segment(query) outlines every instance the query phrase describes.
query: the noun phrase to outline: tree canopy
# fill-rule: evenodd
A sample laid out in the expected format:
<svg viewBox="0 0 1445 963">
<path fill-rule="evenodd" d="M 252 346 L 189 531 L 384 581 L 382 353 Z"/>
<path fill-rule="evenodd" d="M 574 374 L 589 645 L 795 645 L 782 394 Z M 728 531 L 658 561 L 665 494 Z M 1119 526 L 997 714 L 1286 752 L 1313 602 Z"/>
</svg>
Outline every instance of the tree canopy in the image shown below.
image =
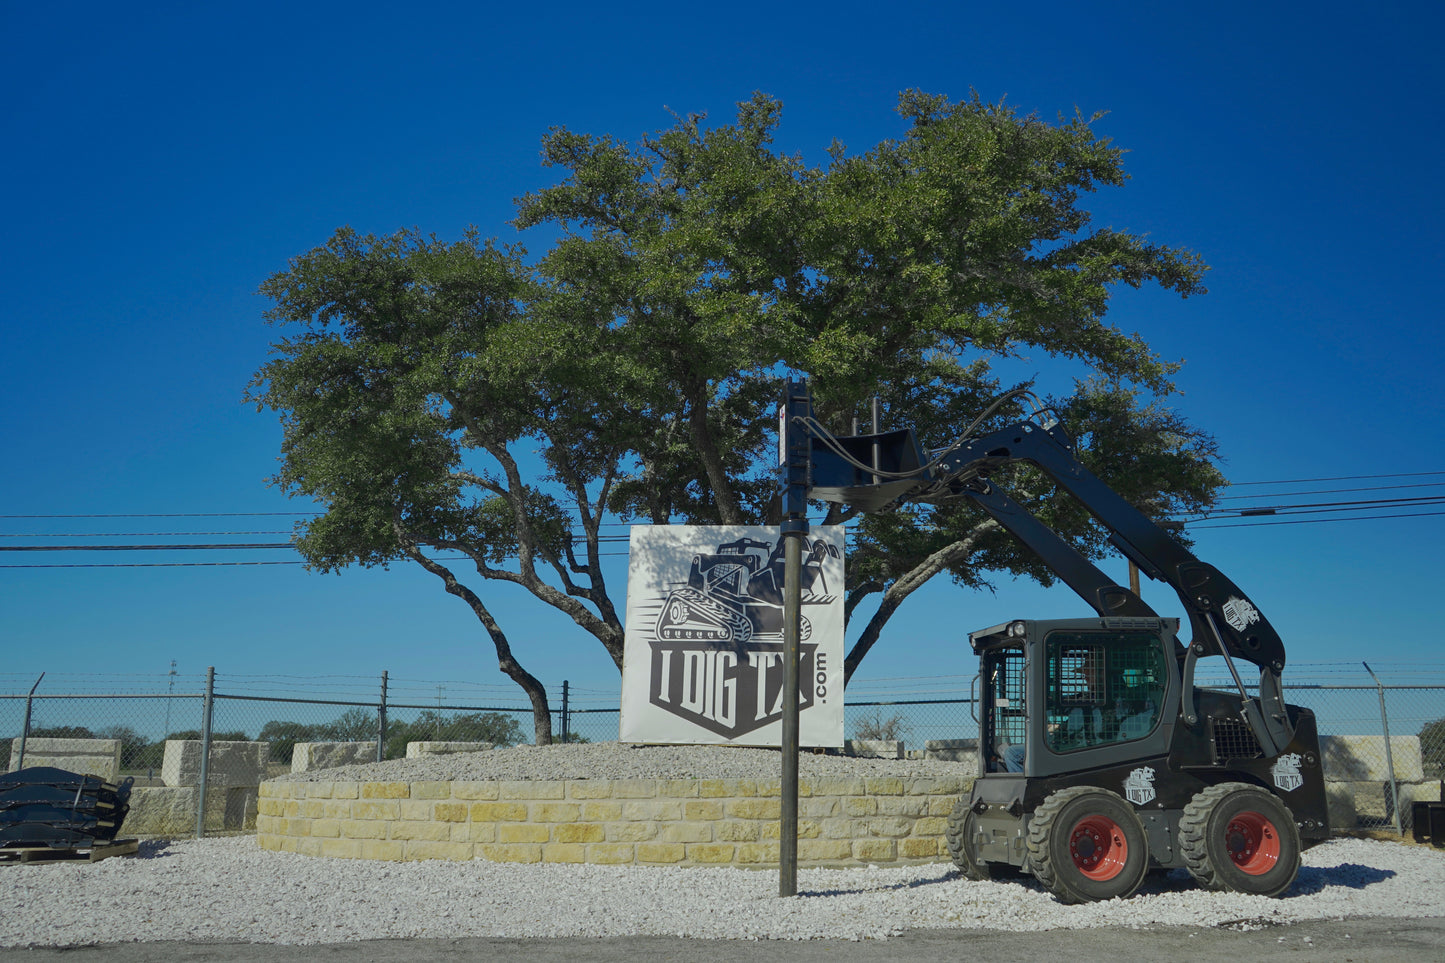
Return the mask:
<svg viewBox="0 0 1445 963">
<path fill-rule="evenodd" d="M 1090 373 L 1052 401 L 1079 437 L 1091 468 L 1156 517 L 1209 502 L 1218 483 L 1212 440 L 1165 406 L 1178 365 L 1105 320 L 1115 291 L 1152 284 L 1186 297 L 1200 292 L 1205 266 L 1195 254 L 1091 223 L 1084 195 L 1123 184 L 1122 153 L 1080 116 L 1053 124 L 974 97 L 961 101 L 910 91 L 899 98 L 904 133 L 858 154 L 836 143 L 818 166 L 774 147 L 782 105 L 761 93 L 740 104 L 735 122 L 713 125 L 694 115 L 632 143 L 555 128 L 543 138 L 543 163 L 561 172 L 559 183 L 517 199 L 515 226 L 555 238 L 540 257 L 473 232 L 451 243 L 413 229 L 380 238 L 344 229 L 264 282 L 269 321 L 288 330 L 253 381 L 247 398 L 280 414 L 284 432 L 279 486 L 320 501 L 326 513 L 300 527 L 296 544 L 311 567 L 324 571 L 407 560 L 424 568 L 474 612 L 496 649 L 500 667 L 530 695 L 538 742 L 551 740 L 545 688 L 521 665 L 479 588 L 484 579 L 514 583 L 570 617 L 621 665 L 623 629 L 601 562 L 603 519 L 702 524 L 762 523 L 773 494 L 775 403 L 786 372 L 809 375 L 820 419 L 845 434 L 876 396 L 890 426 L 913 426 L 929 445 L 950 443 L 1010 382 L 997 363 L 1037 354 L 1071 360 Z M 860 518 L 854 530 L 847 612 L 876 595 L 878 604 L 847 660 L 850 675 L 898 607 L 918 586 L 943 571 L 965 586 L 987 586 L 992 572 L 1050 578 L 989 519 L 962 503 Z M 1077 507 L 1025 472 L 1018 478 L 1032 509 L 1095 556 L 1106 544 Z M 439 549 L 466 558 L 470 576 L 435 557 Z"/>
</svg>

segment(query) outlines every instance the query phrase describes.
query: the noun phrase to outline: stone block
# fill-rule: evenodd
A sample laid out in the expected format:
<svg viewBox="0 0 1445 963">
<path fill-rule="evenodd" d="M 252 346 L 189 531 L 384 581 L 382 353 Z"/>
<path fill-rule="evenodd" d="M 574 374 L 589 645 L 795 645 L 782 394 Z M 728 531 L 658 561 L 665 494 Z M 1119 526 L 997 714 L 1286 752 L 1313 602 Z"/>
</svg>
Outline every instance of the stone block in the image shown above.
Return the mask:
<svg viewBox="0 0 1445 963">
<path fill-rule="evenodd" d="M 913 860 L 933 860 L 944 854 L 940 847 L 940 841 L 935 838 L 915 838 L 904 839 L 899 841 L 899 854 L 901 858 Z"/>
<path fill-rule="evenodd" d="M 494 748 L 494 743 L 486 742 L 446 741 L 420 741 L 407 743 L 406 758 L 416 758 L 424 756 L 485 751 Z"/>
<path fill-rule="evenodd" d="M 406 859 L 413 860 L 438 859 L 460 861 L 469 861 L 474 857 L 473 845 L 469 843 L 462 843 L 424 840 L 409 840 L 404 842 L 403 849 Z M 533 859 L 526 861 L 537 861 Z"/>
<path fill-rule="evenodd" d="M 470 817 L 473 822 L 525 821 L 528 817 L 526 804 L 513 802 L 477 802 L 470 805 Z"/>
<path fill-rule="evenodd" d="M 629 864 L 634 861 L 635 854 L 633 844 L 606 843 L 588 845 L 588 863 L 611 865 Z"/>
<path fill-rule="evenodd" d="M 568 823 L 577 821 L 581 815 L 581 806 L 577 803 L 538 802 L 533 804 L 530 808 L 530 817 L 533 821 L 543 823 Z"/>
<path fill-rule="evenodd" d="M 1326 780 L 1340 782 L 1384 781 L 1391 778 L 1383 736 L 1344 736 L 1320 736 L 1323 767 Z M 1390 751 L 1395 770 L 1393 778 L 1403 781 L 1422 781 L 1424 777 L 1422 759 L 1418 736 L 1391 736 Z"/>
<path fill-rule="evenodd" d="M 728 800 L 727 807 L 727 812 L 730 817 L 737 819 L 752 819 L 775 820 L 781 817 L 781 803 L 776 800 L 749 799 Z"/>
<path fill-rule="evenodd" d="M 862 839 L 853 841 L 853 854 L 855 859 L 865 862 L 890 862 L 896 858 L 896 842 L 891 839 Z"/>
<path fill-rule="evenodd" d="M 477 854 L 492 862 L 536 863 L 541 861 L 541 846 L 536 844 L 478 844 L 476 848 Z M 409 854 L 409 858 L 422 858 L 414 857 Z"/>
<path fill-rule="evenodd" d="M 303 742 L 295 744 L 292 759 L 291 772 L 298 773 L 376 762 L 376 742 Z"/>
<path fill-rule="evenodd" d="M 1358 817 L 1354 794 L 1349 784 L 1335 782 L 1326 784 L 1326 795 L 1329 826 L 1332 832 L 1350 831 L 1356 828 Z"/>
<path fill-rule="evenodd" d="M 542 846 L 542 861 L 552 863 L 586 863 L 586 847 L 580 844 L 566 843 L 553 843 Z"/>
<path fill-rule="evenodd" d="M 714 844 L 709 843 L 690 845 L 686 847 L 686 857 L 691 863 L 710 865 L 726 864 L 731 862 L 735 847 L 729 844 Z"/>
<path fill-rule="evenodd" d="M 565 798 L 566 783 L 558 781 L 504 780 L 499 783 L 499 795 L 502 800 L 560 800 Z"/>
<path fill-rule="evenodd" d="M 558 843 L 589 843 L 604 842 L 606 838 L 605 828 L 602 824 L 594 823 L 574 823 L 558 825 L 552 831 L 552 838 Z"/>
<path fill-rule="evenodd" d="M 52 767 L 75 773 L 94 775 L 114 784 L 119 779 L 122 744 L 118 739 L 83 739 L 40 737 L 30 737 L 25 742 L 24 768 Z M 10 771 L 16 771 L 20 762 L 20 738 L 11 739 Z"/>
<path fill-rule="evenodd" d="M 197 822 L 199 791 L 196 787 L 160 787 L 133 787 L 129 800 L 129 809 L 121 828 L 122 835 L 149 836 L 194 836 Z M 217 787 L 207 791 L 205 828 L 209 831 L 226 831 L 251 830 L 257 827 L 259 801 L 255 787 Z"/>
<path fill-rule="evenodd" d="M 434 805 L 434 818 L 441 822 L 467 822 L 469 815 L 469 805 L 464 802 L 439 802 Z"/>
<path fill-rule="evenodd" d="M 925 742 L 924 759 L 978 764 L 978 750 L 977 739 L 957 739 L 955 740 L 929 740 Z"/>
<path fill-rule="evenodd" d="M 798 848 L 798 858 L 803 861 L 837 861 L 850 859 L 852 854 L 850 841 L 838 839 L 809 839 L 799 841 Z"/>
<path fill-rule="evenodd" d="M 129 798 L 130 809 L 122 825 L 122 834 L 127 835 L 181 836 L 195 833 L 198 789 L 192 787 L 134 787 Z"/>
<path fill-rule="evenodd" d="M 256 787 L 266 778 L 270 743 L 249 741 L 212 741 L 206 770 L 208 787 Z M 202 760 L 202 742 L 198 740 L 166 740 L 162 769 L 162 780 L 167 787 L 199 786 Z"/>
<path fill-rule="evenodd" d="M 496 842 L 504 844 L 527 843 L 547 843 L 551 837 L 547 826 L 528 823 L 504 823 L 497 827 Z"/>
<path fill-rule="evenodd" d="M 846 740 L 845 745 L 845 754 L 862 758 L 901 759 L 905 757 L 905 747 L 903 741 L 893 740 Z"/>
<path fill-rule="evenodd" d="M 686 853 L 684 845 L 680 843 L 653 842 L 649 843 L 639 843 L 636 848 L 637 859 L 638 863 L 678 863 L 683 861 Z"/>
<path fill-rule="evenodd" d="M 775 842 L 762 842 L 758 843 L 747 843 L 741 844 L 737 847 L 735 859 L 738 864 L 750 866 L 771 864 L 776 865 L 779 861 L 779 844 Z"/>
</svg>

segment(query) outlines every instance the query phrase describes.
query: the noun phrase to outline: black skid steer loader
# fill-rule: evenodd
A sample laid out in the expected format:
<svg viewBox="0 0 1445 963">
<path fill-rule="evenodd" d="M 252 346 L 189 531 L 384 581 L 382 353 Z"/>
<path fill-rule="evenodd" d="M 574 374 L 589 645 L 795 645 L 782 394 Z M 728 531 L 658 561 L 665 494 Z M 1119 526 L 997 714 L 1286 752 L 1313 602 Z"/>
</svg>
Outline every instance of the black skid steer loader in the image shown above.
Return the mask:
<svg viewBox="0 0 1445 963">
<path fill-rule="evenodd" d="M 1310 710 L 1285 703 L 1281 680 L 1286 656 L 1280 637 L 1251 598 L 1216 568 L 1201 560 L 1087 469 L 1076 456 L 1074 443 L 1049 411 L 925 455 L 908 429 L 873 435 L 832 437 L 813 418 L 805 387 L 790 383 L 782 415 L 784 450 L 808 459 L 807 497 L 876 511 L 902 504 L 970 497 L 1031 549 L 1095 611 L 1092 617 L 1063 620 L 1013 620 L 970 634 L 981 667 L 974 684 L 980 747 L 977 778 L 948 821 L 947 844 L 954 863 L 970 879 L 1029 873 L 1066 903 L 1130 897 L 1152 869 L 1185 868 L 1205 888 L 1274 896 L 1286 892 L 1297 876 L 1302 850 L 1330 837 L 1316 718 Z M 1180 619 L 1161 617 L 1132 590 L 1118 585 L 994 483 L 996 470 L 1019 461 L 1032 464 L 1080 502 L 1110 533 L 1111 542 L 1145 574 L 1174 588 L 1188 617 L 1189 639 L 1180 638 Z M 1227 690 L 1195 685 L 1200 659 L 1221 657 L 1234 684 Z M 1258 671 L 1257 683 L 1245 683 L 1242 663 Z"/>
</svg>

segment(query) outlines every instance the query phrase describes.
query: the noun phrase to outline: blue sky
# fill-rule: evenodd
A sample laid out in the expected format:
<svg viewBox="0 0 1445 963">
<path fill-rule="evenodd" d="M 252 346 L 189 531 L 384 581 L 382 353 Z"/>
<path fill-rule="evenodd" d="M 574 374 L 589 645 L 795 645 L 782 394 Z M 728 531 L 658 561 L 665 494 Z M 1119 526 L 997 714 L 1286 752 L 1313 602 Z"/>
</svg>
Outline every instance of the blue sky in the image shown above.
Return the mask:
<svg viewBox="0 0 1445 963">
<path fill-rule="evenodd" d="M 633 139 L 696 110 L 723 122 L 756 89 L 784 101 L 780 146 L 820 163 L 834 137 L 859 152 L 903 130 L 892 109 L 902 88 L 1007 101 L 1042 116 L 1109 111 L 1095 127 L 1127 150 L 1128 186 L 1087 199 L 1097 221 L 1199 251 L 1211 266 L 1207 295 L 1185 301 L 1150 291 L 1118 293 L 1111 318 L 1185 364 L 1175 405 L 1219 438 L 1227 477 L 1238 483 L 1367 475 L 1355 481 L 1238 488 L 1226 495 L 1329 491 L 1266 503 L 1439 495 L 1445 476 L 1440 380 L 1441 62 L 1436 46 L 1445 21 L 1437 4 L 1105 4 L 741 3 L 692 9 L 674 4 L 548 5 L 251 3 L 0 4 L 0 113 L 8 147 L 0 156 L 0 348 L 5 472 L 0 473 L 0 545 L 283 540 L 284 515 L 309 508 L 266 486 L 278 452 L 279 426 L 239 400 L 277 331 L 262 324 L 258 283 L 343 225 L 384 234 L 410 225 L 454 239 L 469 225 L 509 241 L 513 198 L 556 177 L 538 163 L 539 138 L 553 125 Z M 401 570 L 321 576 L 295 566 L 19 567 L 287 559 L 287 552 L 0 552 L 0 691 L 26 690 L 40 671 L 164 674 L 174 658 L 183 677 L 345 674 L 509 686 L 476 622 L 427 575 Z M 1410 507 L 1411 517 L 1195 530 L 1199 552 L 1246 588 L 1272 618 L 1300 671 L 1338 674 L 1367 658 L 1400 679 L 1445 676 L 1436 627 L 1445 517 Z M 1003 583 L 992 597 L 935 585 L 906 604 L 856 682 L 972 674 L 964 632 L 1014 617 L 1084 614 L 1071 594 Z M 600 644 L 507 586 L 486 589 L 525 664 L 551 685 L 564 679 L 605 699 L 619 681 Z"/>
</svg>

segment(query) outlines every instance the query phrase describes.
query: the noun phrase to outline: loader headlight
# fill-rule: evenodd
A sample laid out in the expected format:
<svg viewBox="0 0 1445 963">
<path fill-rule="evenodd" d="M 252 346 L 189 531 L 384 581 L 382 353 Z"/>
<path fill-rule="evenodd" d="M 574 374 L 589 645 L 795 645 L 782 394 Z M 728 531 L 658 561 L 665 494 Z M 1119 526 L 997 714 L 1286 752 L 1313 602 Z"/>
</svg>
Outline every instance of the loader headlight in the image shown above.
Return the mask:
<svg viewBox="0 0 1445 963">
<path fill-rule="evenodd" d="M 1021 637 L 1025 634 L 1026 630 L 1024 622 L 1020 621 L 1013 621 L 1008 627 L 1007 631 L 1009 636 L 1014 638 Z"/>
</svg>

